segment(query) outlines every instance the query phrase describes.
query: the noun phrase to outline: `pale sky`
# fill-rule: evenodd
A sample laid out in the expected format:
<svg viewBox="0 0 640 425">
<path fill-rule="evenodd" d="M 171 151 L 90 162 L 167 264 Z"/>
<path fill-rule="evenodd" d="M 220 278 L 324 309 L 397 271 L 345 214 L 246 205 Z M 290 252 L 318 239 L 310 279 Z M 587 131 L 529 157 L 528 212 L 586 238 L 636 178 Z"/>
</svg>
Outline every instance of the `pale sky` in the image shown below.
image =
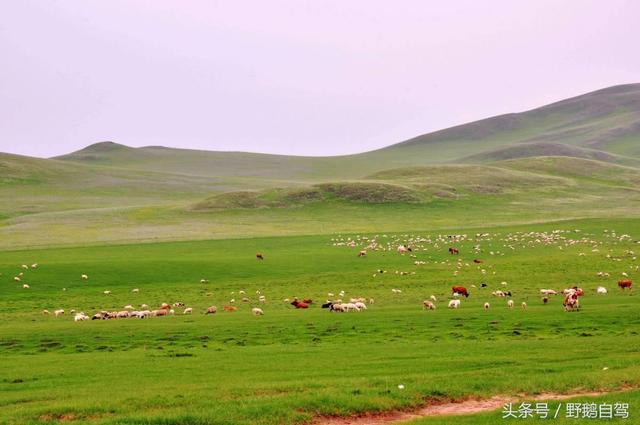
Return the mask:
<svg viewBox="0 0 640 425">
<path fill-rule="evenodd" d="M 379 148 L 431 131 L 503 113 L 516 112 L 616 84 L 640 82 L 640 1 L 624 0 L 439 1 L 313 0 L 194 1 L 140 0 L 11 0 L 0 3 L 0 151 L 45 157 L 66 153 L 96 142 L 109 140 L 132 146 L 158 145 L 213 150 L 233 150 L 303 155 L 329 155 L 353 153 Z"/>
</svg>

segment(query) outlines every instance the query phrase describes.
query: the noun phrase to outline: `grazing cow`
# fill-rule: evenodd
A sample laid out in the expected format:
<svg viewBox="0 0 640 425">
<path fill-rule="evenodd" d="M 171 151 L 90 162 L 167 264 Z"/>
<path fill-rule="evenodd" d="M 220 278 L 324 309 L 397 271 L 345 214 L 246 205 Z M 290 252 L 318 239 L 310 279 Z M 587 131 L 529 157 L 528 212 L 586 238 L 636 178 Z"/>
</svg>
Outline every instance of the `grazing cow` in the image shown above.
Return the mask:
<svg viewBox="0 0 640 425">
<path fill-rule="evenodd" d="M 460 300 L 450 300 L 448 304 L 448 308 L 452 308 L 456 309 L 459 308 L 460 304 Z"/>
<path fill-rule="evenodd" d="M 289 304 L 293 305 L 296 309 L 306 309 L 309 307 L 308 303 L 304 302 L 301 302 L 297 300 L 295 300 Z"/>
<path fill-rule="evenodd" d="M 626 288 L 631 289 L 632 285 L 632 281 L 629 279 L 623 279 L 618 281 L 618 285 L 621 290 L 623 290 Z"/>
<path fill-rule="evenodd" d="M 454 294 L 458 294 L 463 295 L 466 297 L 470 296 L 466 288 L 462 286 L 453 286 L 452 289 L 452 293 Z"/>
<path fill-rule="evenodd" d="M 262 253 L 258 252 L 257 254 L 256 252 L 256 258 L 259 260 L 264 260 L 264 258 Z"/>
<path fill-rule="evenodd" d="M 360 252 L 359 250 L 358 257 L 363 257 L 367 255 L 367 251 L 365 250 L 361 250 Z"/>
<path fill-rule="evenodd" d="M 206 312 L 205 315 L 210 314 L 215 314 L 217 311 L 217 307 L 215 306 L 211 306 L 209 307 L 208 307 Z"/>
<path fill-rule="evenodd" d="M 423 303 L 423 309 L 428 310 L 435 310 L 436 308 L 435 304 L 432 301 L 428 300 L 424 300 Z"/>
<path fill-rule="evenodd" d="M 453 255 L 458 255 L 459 253 L 459 249 L 451 247 L 449 247 L 448 252 Z"/>
<path fill-rule="evenodd" d="M 563 304 L 565 311 L 579 310 L 580 307 L 577 293 L 571 293 L 567 295 L 566 295 L 565 299 L 563 302 Z"/>
</svg>

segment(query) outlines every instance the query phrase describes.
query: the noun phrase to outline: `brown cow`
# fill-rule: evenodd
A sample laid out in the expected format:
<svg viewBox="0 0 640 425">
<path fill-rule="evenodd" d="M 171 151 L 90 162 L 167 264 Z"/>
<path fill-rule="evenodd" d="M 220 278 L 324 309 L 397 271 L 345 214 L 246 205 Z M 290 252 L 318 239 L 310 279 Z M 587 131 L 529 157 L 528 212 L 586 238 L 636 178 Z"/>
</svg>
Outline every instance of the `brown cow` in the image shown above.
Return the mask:
<svg viewBox="0 0 640 425">
<path fill-rule="evenodd" d="M 256 258 L 259 260 L 263 260 L 264 258 L 262 253 L 258 252 L 256 255 Z"/>
<path fill-rule="evenodd" d="M 618 285 L 622 291 L 623 290 L 626 288 L 627 288 L 631 289 L 632 285 L 632 281 L 629 279 L 618 280 Z"/>
<path fill-rule="evenodd" d="M 458 293 L 457 294 L 463 295 L 468 298 L 469 294 L 466 288 L 462 286 L 453 286 L 452 289 L 452 293 L 454 294 Z"/>
<path fill-rule="evenodd" d="M 297 299 L 290 303 L 297 309 L 306 309 L 309 307 L 308 303 L 298 301 Z"/>
<path fill-rule="evenodd" d="M 455 248 L 451 247 L 448 250 L 450 254 L 454 255 L 458 255 L 459 254 L 459 250 Z"/>
<path fill-rule="evenodd" d="M 226 305 L 223 307 L 224 311 L 230 312 L 234 312 L 238 310 L 238 308 L 234 306 Z"/>
</svg>

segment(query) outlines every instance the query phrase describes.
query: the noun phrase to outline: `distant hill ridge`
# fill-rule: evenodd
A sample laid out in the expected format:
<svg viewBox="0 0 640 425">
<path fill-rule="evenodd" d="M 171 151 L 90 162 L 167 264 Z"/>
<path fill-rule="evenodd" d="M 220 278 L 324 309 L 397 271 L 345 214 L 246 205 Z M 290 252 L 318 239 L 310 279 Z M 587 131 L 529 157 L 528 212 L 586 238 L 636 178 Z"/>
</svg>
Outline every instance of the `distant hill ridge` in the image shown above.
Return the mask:
<svg viewBox="0 0 640 425">
<path fill-rule="evenodd" d="M 54 158 L 61 161 L 208 177 L 245 177 L 288 180 L 321 181 L 338 178 L 352 179 L 386 169 L 443 163 L 481 163 L 508 159 L 541 156 L 562 156 L 591 159 L 633 166 L 640 166 L 640 84 L 626 84 L 595 91 L 524 112 L 501 115 L 449 128 L 423 135 L 378 150 L 352 155 L 325 157 L 308 157 L 239 152 L 228 152 L 181 149 L 158 146 L 135 148 L 112 142 L 97 143 L 75 152 Z"/>
</svg>

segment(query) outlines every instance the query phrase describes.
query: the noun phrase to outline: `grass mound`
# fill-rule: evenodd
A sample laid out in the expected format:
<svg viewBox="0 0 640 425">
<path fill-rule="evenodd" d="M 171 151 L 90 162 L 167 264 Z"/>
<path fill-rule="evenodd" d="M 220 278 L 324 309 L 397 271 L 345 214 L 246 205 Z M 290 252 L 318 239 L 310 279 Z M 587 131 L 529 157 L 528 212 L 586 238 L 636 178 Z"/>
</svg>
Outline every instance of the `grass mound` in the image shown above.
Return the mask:
<svg viewBox="0 0 640 425">
<path fill-rule="evenodd" d="M 357 202 L 374 203 L 413 202 L 421 200 L 412 189 L 405 187 L 391 184 L 362 182 L 357 183 L 347 182 L 341 183 L 330 183 L 315 185 L 320 189 L 338 199 Z"/>
<path fill-rule="evenodd" d="M 618 158 L 614 155 L 602 151 L 567 145 L 562 143 L 544 142 L 539 142 L 535 143 L 521 143 L 495 149 L 469 156 L 460 160 L 462 162 L 483 162 L 543 156 L 559 156 L 581 158 L 610 162 L 618 162 Z"/>
<path fill-rule="evenodd" d="M 239 191 L 223 193 L 206 199 L 194 205 L 192 209 L 201 211 L 210 209 L 257 208 L 279 208 L 299 206 L 318 201 L 329 201 L 333 200 L 372 204 L 418 202 L 420 198 L 414 190 L 398 185 L 374 182 L 338 182 L 336 183 L 324 183 L 302 188 L 285 189 L 281 188 L 259 191 Z"/>
</svg>

